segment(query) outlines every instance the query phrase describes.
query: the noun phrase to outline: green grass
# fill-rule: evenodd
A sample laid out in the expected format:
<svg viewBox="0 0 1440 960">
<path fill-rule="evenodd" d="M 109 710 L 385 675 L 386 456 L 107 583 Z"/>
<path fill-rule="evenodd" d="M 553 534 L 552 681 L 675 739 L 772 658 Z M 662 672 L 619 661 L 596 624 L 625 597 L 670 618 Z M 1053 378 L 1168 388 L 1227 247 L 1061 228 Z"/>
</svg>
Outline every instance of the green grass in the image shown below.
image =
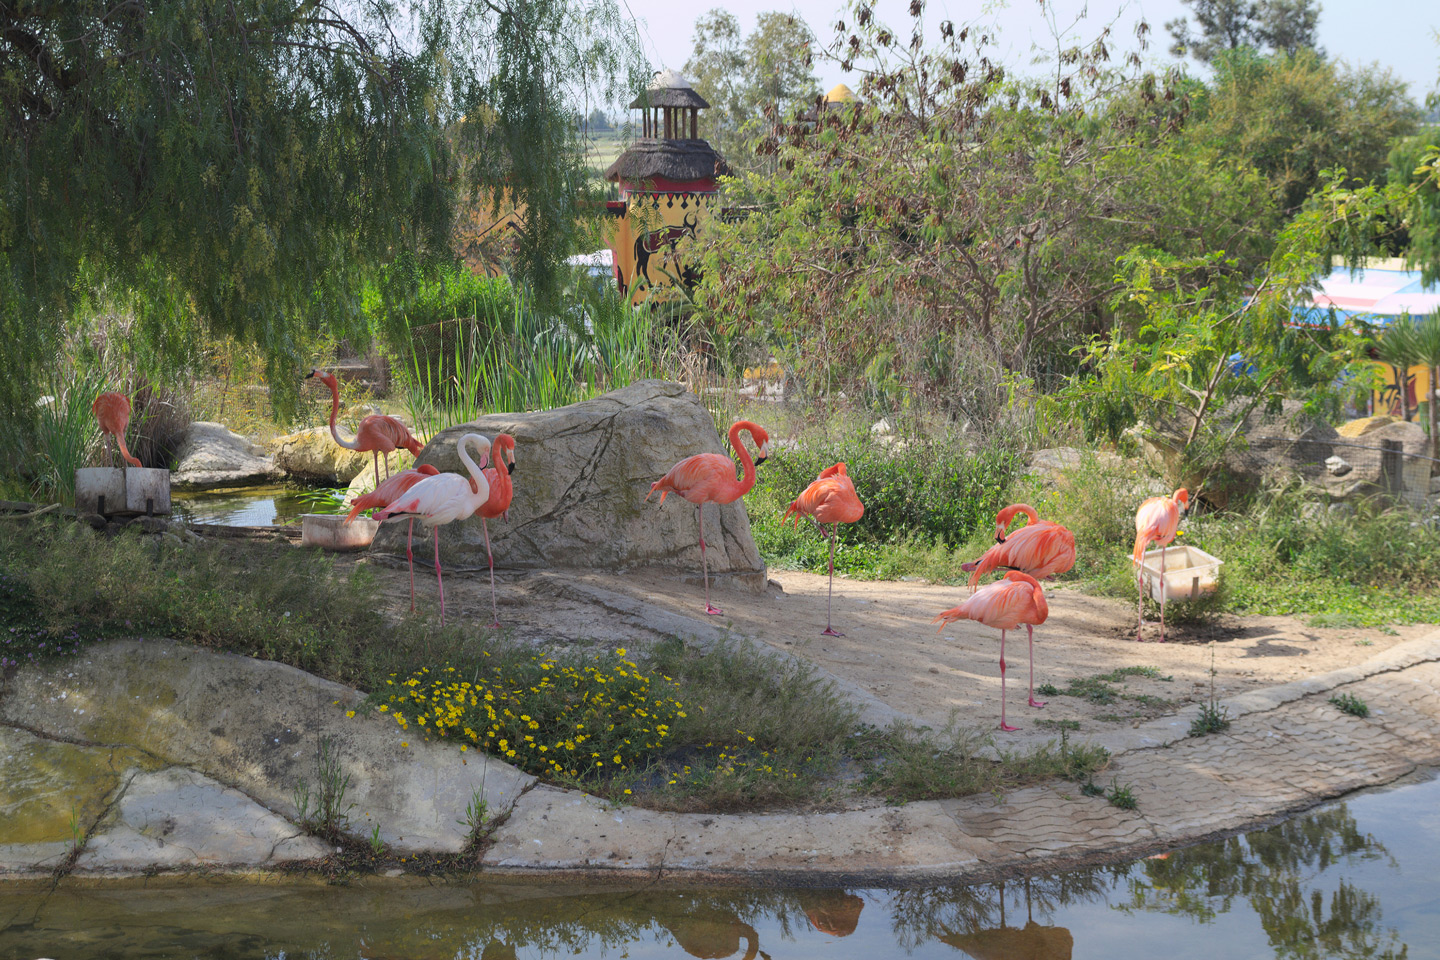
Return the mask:
<svg viewBox="0 0 1440 960">
<path fill-rule="evenodd" d="M 118 636 L 162 637 L 292 665 L 371 693 L 364 711 L 375 717 L 402 715 L 407 735 L 488 750 L 553 783 L 576 786 L 607 799 L 665 809 L 724 811 L 786 806 L 830 806 L 859 789 L 896 800 L 1000 789 L 1101 767 L 1107 758 L 1092 747 L 1050 746 L 985 762 L 973 754 L 990 743 L 987 734 L 955 726 L 939 735 L 916 730 L 865 731 L 855 706 L 806 666 L 739 641 L 700 647 L 673 640 L 635 651 L 602 648 L 580 641 L 541 651 L 493 632 L 387 613 L 372 573 L 364 565 L 345 568 L 329 554 L 282 545 L 179 541 L 128 531 L 109 537 L 76 523 L 48 517 L 0 527 L 0 673 L 34 662 L 84 651 L 86 643 Z M 435 708 L 458 702 L 466 689 L 490 691 L 514 716 L 486 717 L 477 697 L 454 722 L 437 725 Z M 319 776 L 306 799 L 343 813 L 339 787 Z"/>
<path fill-rule="evenodd" d="M 1369 716 L 1369 708 L 1363 699 L 1353 694 L 1341 693 L 1331 697 L 1328 702 L 1347 714 L 1360 718 L 1365 718 Z"/>
</svg>

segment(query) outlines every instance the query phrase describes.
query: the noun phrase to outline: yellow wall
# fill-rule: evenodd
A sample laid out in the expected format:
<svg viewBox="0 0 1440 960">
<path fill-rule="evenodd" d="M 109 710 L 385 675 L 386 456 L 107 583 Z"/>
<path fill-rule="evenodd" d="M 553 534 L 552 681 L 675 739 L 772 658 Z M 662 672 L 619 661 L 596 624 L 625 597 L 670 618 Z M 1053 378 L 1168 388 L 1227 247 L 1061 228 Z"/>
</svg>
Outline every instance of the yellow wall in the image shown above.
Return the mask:
<svg viewBox="0 0 1440 960">
<path fill-rule="evenodd" d="M 716 203 L 716 193 L 632 192 L 626 195 L 627 204 L 624 216 L 615 218 L 611 242 L 614 260 L 633 302 L 637 303 L 649 297 L 668 298 L 678 296 L 673 288 L 685 267 L 698 267 L 686 255 L 691 239 L 688 233 L 713 215 Z M 650 238 L 643 255 L 637 259 L 637 239 L 642 235 Z M 655 232 L 663 232 L 661 237 L 654 237 Z M 666 236 L 674 239 L 673 246 Z"/>
<path fill-rule="evenodd" d="M 1389 364 L 1377 363 L 1385 386 L 1380 390 L 1374 391 L 1372 395 L 1376 414 L 1392 413 L 1398 417 L 1400 410 L 1393 369 Z M 1416 417 L 1416 403 L 1425 401 L 1430 394 L 1430 372 L 1425 366 L 1412 366 L 1408 371 L 1407 378 L 1410 391 L 1413 395 L 1410 405 L 1412 420 Z"/>
</svg>

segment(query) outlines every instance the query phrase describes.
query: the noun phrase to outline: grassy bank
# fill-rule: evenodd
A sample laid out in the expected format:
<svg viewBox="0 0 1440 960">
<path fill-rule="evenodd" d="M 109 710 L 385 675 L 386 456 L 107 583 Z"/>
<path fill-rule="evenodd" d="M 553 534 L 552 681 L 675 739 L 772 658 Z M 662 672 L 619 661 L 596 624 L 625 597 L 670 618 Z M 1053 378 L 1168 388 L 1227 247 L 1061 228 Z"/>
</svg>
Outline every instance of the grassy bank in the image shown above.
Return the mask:
<svg viewBox="0 0 1440 960">
<path fill-rule="evenodd" d="M 811 525 L 785 526 L 779 522 L 787 503 L 827 465 L 845 459 L 867 513 L 861 522 L 840 527 L 835 560 L 837 572 L 860 579 L 920 578 L 955 584 L 967 578 L 959 566 L 993 545 L 993 514 L 1004 504 L 1026 501 L 1076 534 L 1076 568 L 1056 579 L 1101 595 L 1133 600 L 1136 591 L 1129 558 L 1134 538 L 1133 514 L 1141 499 L 1169 489 L 1132 463 L 1113 456 L 1087 454 L 1071 469 L 1043 474 L 1027 473 L 1027 456 L 997 441 L 984 444 L 944 436 L 880 443 L 866 433 L 803 441 L 766 464 L 746 502 L 757 544 L 766 561 L 778 567 L 825 573 L 828 545 Z M 1222 512 L 1198 512 L 1181 522 L 1182 539 L 1224 559 L 1219 595 L 1205 602 L 1171 604 L 1176 619 L 1203 619 L 1219 613 L 1302 616 L 1317 626 L 1363 626 L 1440 621 L 1440 527 L 1408 508 L 1379 500 L 1361 503 L 1351 512 L 1334 512 L 1296 486 L 1268 488 Z"/>
<path fill-rule="evenodd" d="M 182 541 L 128 532 L 109 537 L 77 523 L 44 519 L 0 526 L 0 670 L 78 652 L 95 640 L 124 636 L 171 638 L 218 650 L 286 663 L 371 693 L 363 710 L 416 739 L 440 740 L 497 755 L 551 782 L 575 786 L 609 799 L 677 810 L 745 810 L 779 805 L 824 807 L 865 792 L 895 801 L 1001 790 L 1057 776 L 1087 778 L 1106 764 L 1104 751 L 1060 745 L 992 762 L 972 756 L 989 735 L 960 727 L 942 732 L 864 727 L 854 706 L 802 666 L 740 642 L 701 648 L 673 639 L 647 650 L 605 647 L 578 638 L 562 647 L 536 649 L 490 631 L 386 613 L 372 574 L 362 565 L 346 570 L 325 554 L 278 545 Z"/>
</svg>

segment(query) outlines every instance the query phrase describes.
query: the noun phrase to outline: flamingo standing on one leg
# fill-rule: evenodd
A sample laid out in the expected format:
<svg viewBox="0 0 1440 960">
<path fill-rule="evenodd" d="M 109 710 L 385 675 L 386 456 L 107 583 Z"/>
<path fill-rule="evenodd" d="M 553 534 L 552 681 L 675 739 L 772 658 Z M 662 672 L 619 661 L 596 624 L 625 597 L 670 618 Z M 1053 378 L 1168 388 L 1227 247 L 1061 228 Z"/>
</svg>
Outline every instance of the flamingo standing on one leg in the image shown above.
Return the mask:
<svg viewBox="0 0 1440 960">
<path fill-rule="evenodd" d="M 1026 504 L 1014 504 L 1000 511 L 996 518 L 996 545 L 990 548 L 975 562 L 962 565 L 962 569 L 971 572 L 970 585 L 973 592 L 982 577 L 997 568 L 1017 569 L 1039 579 L 1046 579 L 1073 568 L 1076 557 L 1074 534 L 1065 527 L 1050 520 L 1040 520 L 1034 508 Z M 1007 536 L 1006 531 L 1016 514 L 1024 514 L 1028 520 L 1027 524 Z"/>
<path fill-rule="evenodd" d="M 491 444 L 489 438 L 471 432 L 460 437 L 457 443 L 459 457 L 469 473 L 468 478 L 455 473 L 441 473 L 421 480 L 389 505 L 375 514 L 374 519 L 382 521 L 392 515 L 411 514 L 410 534 L 413 534 L 413 522 L 417 516 L 423 525 L 432 529 L 434 536 L 435 560 L 442 626 L 445 621 L 443 582 L 438 544 L 438 526 L 470 517 L 485 503 L 489 495 L 488 482 L 481 468 L 467 454 L 466 445 L 473 442 L 480 454 L 481 465 L 487 463 Z M 410 535 L 407 535 L 407 557 L 410 561 L 413 592 L 413 556 Z"/>
<path fill-rule="evenodd" d="M 801 515 L 808 515 L 830 542 L 829 571 L 829 593 L 827 597 L 827 625 L 822 635 L 840 637 L 845 635 L 834 630 L 831 623 L 831 602 L 833 598 L 833 561 L 838 524 L 856 522 L 863 516 L 864 507 L 847 472 L 847 464 L 840 462 L 824 470 L 789 506 L 782 519 L 782 524 L 794 514 L 797 528 Z M 831 529 L 827 534 L 823 527 L 823 523 L 831 523 Z"/>
<path fill-rule="evenodd" d="M 1160 496 L 1149 498 L 1142 502 L 1136 514 L 1136 536 L 1132 558 L 1137 565 L 1137 587 L 1139 591 L 1137 641 L 1142 641 L 1143 617 L 1144 577 L 1138 566 L 1142 562 L 1147 546 L 1153 542 L 1161 547 L 1160 573 L 1161 579 L 1160 622 L 1160 642 L 1164 642 L 1164 611 L 1166 591 L 1164 587 L 1165 549 L 1175 538 L 1181 515 L 1189 510 L 1189 495 L 1187 489 L 1181 488 L 1176 490 L 1172 497 Z"/>
<path fill-rule="evenodd" d="M 356 499 L 344 522 L 349 524 L 361 511 L 382 508 L 389 505 L 398 497 L 428 476 L 436 476 L 439 472 L 437 468 L 426 463 L 415 468 L 407 469 L 387 479 L 376 488 Z M 414 592 L 413 559 L 407 541 L 407 554 L 410 558 L 410 585 L 411 611 L 414 612 Z M 413 517 L 410 523 L 413 534 Z"/>
<path fill-rule="evenodd" d="M 739 421 L 731 427 L 728 436 L 731 447 L 737 451 L 743 471 L 743 479 L 736 479 L 734 462 L 724 454 L 708 453 L 691 456 L 676 463 L 666 475 L 652 485 L 646 499 L 659 489 L 662 505 L 667 494 L 672 492 L 696 505 L 706 602 L 705 611 L 708 615 L 719 615 L 723 612 L 710 603 L 703 531 L 703 505 L 709 502 L 727 504 L 735 501 L 752 489 L 755 481 L 755 467 L 769 456 L 768 432 L 750 421 Z M 749 433 L 760 455 L 754 461 L 740 439 L 741 431 Z"/>
<path fill-rule="evenodd" d="M 364 452 L 371 452 L 374 465 L 376 488 L 380 485 L 378 465 L 378 455 L 381 451 L 387 454 L 387 467 L 386 474 L 388 479 L 388 454 L 399 448 L 405 448 L 418 458 L 423 447 L 399 419 L 390 415 L 373 414 L 362 419 L 356 432 L 356 440 L 347 442 L 340 437 L 337 426 L 337 419 L 339 407 L 339 390 L 336 375 L 313 368 L 306 378 L 314 377 L 327 385 L 332 393 L 332 409 L 329 420 L 330 431 L 335 442 L 344 448 Z"/>
<path fill-rule="evenodd" d="M 1044 624 L 1048 616 L 1048 606 L 1040 583 L 1028 574 L 1012 570 L 1002 579 L 981 588 L 963 603 L 938 615 L 932 622 L 941 622 L 941 631 L 948 624 L 961 619 L 970 619 L 1001 630 L 1000 669 L 1002 682 L 1001 729 L 1008 732 L 1019 728 L 1006 724 L 1005 705 L 1005 686 L 1006 666 L 1004 651 L 1006 631 L 1024 623 L 1027 627 L 1031 640 L 1029 704 L 1033 706 L 1044 706 L 1034 699 L 1033 666 L 1033 626 Z"/>
<path fill-rule="evenodd" d="M 492 593 L 492 613 L 495 621 L 490 626 L 499 628 L 498 611 L 495 590 L 493 556 L 488 535 L 487 519 L 506 516 L 512 501 L 513 491 L 511 476 L 515 469 L 515 440 L 510 434 L 500 433 L 495 436 L 492 447 L 495 466 L 487 468 L 483 472 L 489 484 L 489 497 L 483 506 L 477 511 L 482 520 L 489 564 Z M 508 467 L 504 460 L 508 452 Z"/>
<path fill-rule="evenodd" d="M 123 394 L 116 392 L 106 392 L 99 395 L 92 404 L 92 413 L 96 416 L 103 434 L 107 434 L 113 437 L 123 458 L 132 466 L 138 468 L 142 466 L 139 460 L 130 454 L 126 446 L 124 436 L 130 418 L 132 406 L 130 399 Z"/>
</svg>

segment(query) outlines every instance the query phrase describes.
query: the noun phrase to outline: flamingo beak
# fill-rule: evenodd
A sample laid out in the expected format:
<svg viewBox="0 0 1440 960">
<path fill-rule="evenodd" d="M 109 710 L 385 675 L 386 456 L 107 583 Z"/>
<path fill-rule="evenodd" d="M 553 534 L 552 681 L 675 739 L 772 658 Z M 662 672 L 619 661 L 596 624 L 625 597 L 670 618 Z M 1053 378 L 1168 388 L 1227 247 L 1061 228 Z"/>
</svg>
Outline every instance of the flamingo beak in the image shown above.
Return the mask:
<svg viewBox="0 0 1440 960">
<path fill-rule="evenodd" d="M 755 462 L 757 466 L 765 462 L 769 457 L 770 453 L 768 440 L 767 442 L 761 445 L 759 451 L 759 456 Z"/>
<path fill-rule="evenodd" d="M 997 534 L 995 538 L 995 543 L 1002 543 L 1006 542 L 1005 536 Z"/>
<path fill-rule="evenodd" d="M 512 458 L 508 465 L 508 472 L 511 476 L 515 472 L 516 464 Z"/>
<path fill-rule="evenodd" d="M 317 370 L 313 369 L 301 379 L 308 379 L 312 378 L 316 375 L 316 371 Z"/>
</svg>

